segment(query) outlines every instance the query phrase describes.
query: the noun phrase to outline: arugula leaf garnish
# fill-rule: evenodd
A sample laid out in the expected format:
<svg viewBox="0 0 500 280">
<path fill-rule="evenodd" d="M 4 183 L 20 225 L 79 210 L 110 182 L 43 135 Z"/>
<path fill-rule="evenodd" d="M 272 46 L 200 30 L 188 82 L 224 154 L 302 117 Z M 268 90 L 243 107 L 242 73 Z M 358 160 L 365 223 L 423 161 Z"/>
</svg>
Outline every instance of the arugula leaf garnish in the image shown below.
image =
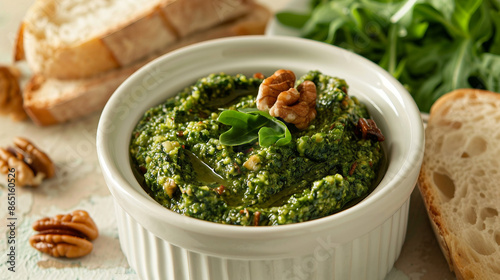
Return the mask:
<svg viewBox="0 0 500 280">
<path fill-rule="evenodd" d="M 403 0 L 391 1 L 369 0 L 364 1 L 354 0 L 310 0 L 310 10 L 302 14 L 291 12 L 276 13 L 276 17 L 282 24 L 299 29 L 301 36 L 339 46 L 357 53 L 377 63 L 405 85 L 414 98 L 421 111 L 427 112 L 435 101 L 444 94 L 458 88 L 481 88 L 500 93 L 498 69 L 500 69 L 500 2 L 496 0 Z"/>
<path fill-rule="evenodd" d="M 291 133 L 284 123 L 268 114 L 267 112 L 261 111 L 256 108 L 245 108 L 238 111 L 228 110 L 222 111 L 217 120 L 218 121 L 224 124 L 232 126 L 229 130 L 221 134 L 219 138 L 221 144 L 229 146 L 235 146 L 253 143 L 258 139 L 259 141 L 259 145 L 265 147 L 275 144 L 281 146 L 288 144 L 291 140 Z"/>
</svg>

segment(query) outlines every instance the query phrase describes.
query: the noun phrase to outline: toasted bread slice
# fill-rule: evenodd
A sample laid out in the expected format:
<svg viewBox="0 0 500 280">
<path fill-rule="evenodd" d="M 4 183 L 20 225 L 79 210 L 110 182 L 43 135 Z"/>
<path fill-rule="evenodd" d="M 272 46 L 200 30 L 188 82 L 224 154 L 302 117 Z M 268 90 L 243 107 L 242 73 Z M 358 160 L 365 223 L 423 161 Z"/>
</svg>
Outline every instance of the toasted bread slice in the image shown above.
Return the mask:
<svg viewBox="0 0 500 280">
<path fill-rule="evenodd" d="M 500 94 L 487 91 L 471 89 L 459 89 L 441 97 L 432 107 L 426 130 L 425 151 L 422 168 L 419 177 L 418 184 L 426 205 L 430 220 L 444 255 L 458 279 L 500 279 Z"/>
<path fill-rule="evenodd" d="M 29 9 L 19 29 L 18 40 L 14 57 L 19 60 L 25 57 L 33 73 L 49 78 L 73 79 L 90 77 L 116 68 L 133 64 L 157 51 L 174 46 L 179 40 L 196 32 L 210 28 L 223 22 L 243 16 L 253 8 L 253 0 L 107 0 L 37 0 Z"/>
<path fill-rule="evenodd" d="M 33 121 L 40 125 L 49 125 L 69 121 L 102 109 L 113 92 L 128 76 L 145 64 L 158 56 L 167 52 L 187 45 L 206 40 L 230 36 L 263 34 L 267 23 L 271 15 L 268 9 L 256 4 L 252 12 L 234 20 L 226 22 L 208 30 L 203 30 L 185 37 L 174 44 L 132 65 L 118 68 L 89 78 L 75 79 L 63 79 L 49 78 L 42 75 L 34 75 L 25 88 L 23 95 L 25 110 Z"/>
</svg>

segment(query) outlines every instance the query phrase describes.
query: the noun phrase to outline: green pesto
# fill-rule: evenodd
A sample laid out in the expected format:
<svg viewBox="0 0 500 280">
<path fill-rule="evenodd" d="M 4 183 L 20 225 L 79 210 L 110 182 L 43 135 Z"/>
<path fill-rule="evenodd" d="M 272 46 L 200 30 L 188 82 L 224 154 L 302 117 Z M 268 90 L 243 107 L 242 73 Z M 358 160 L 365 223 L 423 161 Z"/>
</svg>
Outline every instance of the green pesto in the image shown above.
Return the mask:
<svg viewBox="0 0 500 280">
<path fill-rule="evenodd" d="M 316 84 L 318 93 L 317 104 L 317 116 L 306 130 L 298 131 L 291 124 L 292 142 L 284 146 L 261 147 L 255 144 L 232 147 L 219 144 L 219 135 L 231 128 L 218 122 L 217 118 L 222 109 L 234 109 L 256 107 L 255 98 L 261 80 L 240 75 L 213 74 L 199 80 L 162 104 L 148 110 L 133 131 L 130 147 L 130 155 L 144 187 L 153 198 L 168 209 L 187 216 L 219 223 L 241 225 L 277 225 L 301 222 L 319 218 L 338 212 L 355 200 L 366 196 L 377 178 L 383 154 L 380 143 L 371 139 L 362 139 L 354 132 L 359 118 L 370 118 L 366 107 L 355 98 L 347 94 L 347 85 L 344 80 L 324 75 L 316 71 L 312 71 L 297 80 L 297 84 L 309 79 Z M 251 156 L 258 157 L 259 162 L 254 170 L 247 169 L 244 164 Z"/>
</svg>

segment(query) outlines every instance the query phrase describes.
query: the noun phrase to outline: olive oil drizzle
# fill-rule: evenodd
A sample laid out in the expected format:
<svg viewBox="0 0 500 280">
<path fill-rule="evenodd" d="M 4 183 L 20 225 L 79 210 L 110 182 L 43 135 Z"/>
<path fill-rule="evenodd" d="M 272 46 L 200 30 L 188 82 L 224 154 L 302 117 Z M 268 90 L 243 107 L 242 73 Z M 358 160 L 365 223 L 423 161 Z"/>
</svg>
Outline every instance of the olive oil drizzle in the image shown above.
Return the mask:
<svg viewBox="0 0 500 280">
<path fill-rule="evenodd" d="M 196 178 L 200 183 L 208 185 L 214 184 L 214 183 L 225 186 L 228 186 L 228 182 L 220 175 L 216 173 L 213 169 L 199 158 L 192 152 L 186 149 L 183 149 L 188 156 L 190 163 L 191 163 L 196 174 Z"/>
</svg>

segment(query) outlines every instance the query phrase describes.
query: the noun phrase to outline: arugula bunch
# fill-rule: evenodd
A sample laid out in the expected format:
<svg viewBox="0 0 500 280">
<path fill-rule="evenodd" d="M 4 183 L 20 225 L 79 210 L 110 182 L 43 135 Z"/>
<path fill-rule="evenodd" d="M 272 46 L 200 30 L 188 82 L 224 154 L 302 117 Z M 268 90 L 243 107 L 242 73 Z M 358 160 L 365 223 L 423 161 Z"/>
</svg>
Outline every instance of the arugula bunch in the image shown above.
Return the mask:
<svg viewBox="0 0 500 280">
<path fill-rule="evenodd" d="M 311 11 L 306 14 L 283 12 L 277 14 L 277 19 L 282 23 L 291 27 L 299 28 L 303 37 L 334 44 L 364 56 L 380 65 L 405 85 L 414 98 L 421 111 L 428 112 L 431 106 L 441 95 L 458 88 L 481 88 L 500 93 L 500 0 L 337 0 L 310 0 Z"/>
<path fill-rule="evenodd" d="M 224 124 L 232 126 L 229 130 L 221 134 L 219 138 L 222 145 L 235 146 L 254 143 L 258 138 L 259 142 L 259 145 L 265 147 L 275 144 L 278 146 L 282 146 L 288 144 L 291 140 L 291 133 L 285 124 L 276 118 L 272 117 L 268 112 L 261 111 L 256 108 L 245 108 L 238 111 L 232 110 L 226 110 L 221 113 L 217 120 Z"/>
</svg>

